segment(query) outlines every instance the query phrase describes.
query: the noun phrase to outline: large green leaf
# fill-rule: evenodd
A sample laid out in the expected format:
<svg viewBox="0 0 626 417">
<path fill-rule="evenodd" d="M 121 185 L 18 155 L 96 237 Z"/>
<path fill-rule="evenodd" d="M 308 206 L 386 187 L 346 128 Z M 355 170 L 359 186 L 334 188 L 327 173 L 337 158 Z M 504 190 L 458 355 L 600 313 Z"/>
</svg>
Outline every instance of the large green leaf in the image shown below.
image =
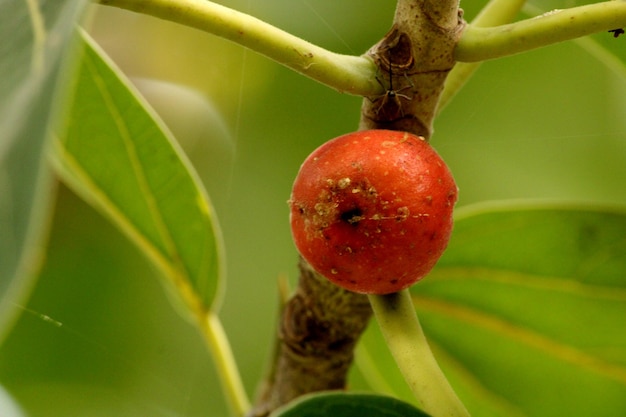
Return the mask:
<svg viewBox="0 0 626 417">
<path fill-rule="evenodd" d="M 626 211 L 583 208 L 539 206 L 520 208 L 509 207 L 468 209 L 459 214 L 449 248 L 431 275 L 411 289 L 418 314 L 435 353 L 456 389 L 474 416 L 613 416 L 626 414 Z M 389 358 L 380 348 L 382 342 L 374 327 L 365 338 L 365 352 L 376 356 L 378 379 L 387 379 L 391 392 L 403 397 L 408 395 L 397 388 L 401 382 Z"/>
<path fill-rule="evenodd" d="M 428 417 L 428 415 L 409 404 L 390 397 L 367 394 L 352 394 L 333 392 L 305 395 L 271 414 L 272 417 L 323 417 L 330 416 L 353 417 Z"/>
<path fill-rule="evenodd" d="M 167 131 L 98 48 L 83 34 L 82 41 L 83 50 L 67 117 L 55 149 L 55 162 L 64 180 L 85 199 L 103 212 L 148 256 L 162 272 L 166 283 L 178 300 L 182 300 L 187 313 L 201 318 L 214 308 L 220 293 L 220 280 L 223 268 L 221 238 L 209 200 L 186 159 Z"/>
<path fill-rule="evenodd" d="M 52 182 L 43 157 L 49 122 L 56 113 L 55 88 L 63 58 L 70 45 L 70 35 L 73 31 L 77 15 L 84 1 L 80 0 L 58 0 L 22 1 L 0 0 L 0 92 L 0 342 L 17 310 L 14 305 L 22 302 L 32 284 L 33 270 L 38 265 L 37 256 L 42 255 L 35 250 L 47 219 Z"/>
</svg>

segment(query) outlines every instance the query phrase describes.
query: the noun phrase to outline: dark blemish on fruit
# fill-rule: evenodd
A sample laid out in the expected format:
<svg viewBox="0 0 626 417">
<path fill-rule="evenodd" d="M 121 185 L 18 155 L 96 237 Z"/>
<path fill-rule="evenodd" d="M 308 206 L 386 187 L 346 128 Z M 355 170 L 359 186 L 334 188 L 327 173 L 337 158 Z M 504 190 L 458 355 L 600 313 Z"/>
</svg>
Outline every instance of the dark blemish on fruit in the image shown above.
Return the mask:
<svg viewBox="0 0 626 417">
<path fill-rule="evenodd" d="M 363 211 L 359 208 L 358 207 L 342 212 L 340 215 L 340 219 L 343 221 L 356 226 L 362 219 L 363 221 Z"/>
<path fill-rule="evenodd" d="M 609 30 L 608 32 L 613 34 L 614 39 L 615 38 L 617 38 L 621 35 L 625 33 L 625 30 L 623 28 L 619 28 L 617 29 Z"/>
</svg>

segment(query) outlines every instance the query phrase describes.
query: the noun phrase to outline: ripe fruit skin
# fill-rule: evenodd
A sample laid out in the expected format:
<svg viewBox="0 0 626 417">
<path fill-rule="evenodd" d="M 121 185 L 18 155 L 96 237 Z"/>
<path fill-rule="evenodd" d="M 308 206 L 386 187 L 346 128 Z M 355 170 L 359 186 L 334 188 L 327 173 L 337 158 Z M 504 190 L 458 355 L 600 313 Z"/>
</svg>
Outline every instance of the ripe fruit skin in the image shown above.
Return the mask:
<svg viewBox="0 0 626 417">
<path fill-rule="evenodd" d="M 294 183 L 290 200 L 290 220 L 293 238 L 300 253 L 314 269 L 338 285 L 351 291 L 370 294 L 386 294 L 403 290 L 425 276 L 434 266 L 447 246 L 453 225 L 452 214 L 458 191 L 451 172 L 437 153 L 423 138 L 404 132 L 381 130 L 368 130 L 343 135 L 320 146 L 303 163 Z"/>
</svg>

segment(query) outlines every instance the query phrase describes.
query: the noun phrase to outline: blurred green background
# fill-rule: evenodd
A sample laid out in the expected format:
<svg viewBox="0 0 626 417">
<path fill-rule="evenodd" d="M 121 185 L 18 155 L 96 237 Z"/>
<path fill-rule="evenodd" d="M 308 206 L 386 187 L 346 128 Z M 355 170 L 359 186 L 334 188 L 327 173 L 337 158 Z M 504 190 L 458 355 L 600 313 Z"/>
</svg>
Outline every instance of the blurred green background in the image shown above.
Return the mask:
<svg viewBox="0 0 626 417">
<path fill-rule="evenodd" d="M 361 99 L 337 93 L 241 47 L 198 31 L 117 9 L 94 6 L 86 24 L 91 34 L 144 93 L 180 141 L 209 189 L 225 236 L 228 266 L 227 291 L 220 314 L 251 396 L 263 372 L 273 338 L 278 300 L 277 278 L 296 279 L 296 253 L 290 238 L 286 200 L 301 161 L 322 142 L 357 128 Z M 14 306 L 24 314 L 0 351 L 0 380 L 32 416 L 224 416 L 228 414 L 210 358 L 196 330 L 175 313 L 149 265 L 126 240 L 100 216 L 61 185 L 48 253 L 39 282 L 28 304 Z M 514 199 L 543 199 L 588 202 L 595 205 L 626 204 L 626 79 L 621 69 L 609 68 L 582 42 L 571 42 L 485 64 L 436 121 L 432 143 L 451 166 L 461 191 L 459 206 L 489 200 Z M 368 4 L 355 0 L 261 0 L 220 2 L 253 15 L 328 49 L 349 54 L 362 54 L 388 31 L 395 6 L 391 1 Z M 486 1 L 463 1 L 468 21 Z M 569 7 L 569 1 L 552 1 L 550 7 Z M 614 41 L 609 34 L 601 34 L 593 38 Z M 626 39 L 619 39 L 622 50 L 626 55 Z"/>
</svg>

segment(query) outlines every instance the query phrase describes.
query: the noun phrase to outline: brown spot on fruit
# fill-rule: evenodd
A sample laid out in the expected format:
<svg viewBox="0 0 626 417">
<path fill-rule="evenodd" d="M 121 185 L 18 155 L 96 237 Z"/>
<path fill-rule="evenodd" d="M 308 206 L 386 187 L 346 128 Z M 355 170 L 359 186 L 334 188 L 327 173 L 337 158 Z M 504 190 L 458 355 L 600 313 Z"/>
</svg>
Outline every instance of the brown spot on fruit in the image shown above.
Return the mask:
<svg viewBox="0 0 626 417">
<path fill-rule="evenodd" d="M 348 223 L 352 225 L 357 225 L 362 219 L 363 221 L 363 211 L 358 208 L 355 208 L 345 211 L 340 214 L 340 219 L 343 221 Z"/>
</svg>

